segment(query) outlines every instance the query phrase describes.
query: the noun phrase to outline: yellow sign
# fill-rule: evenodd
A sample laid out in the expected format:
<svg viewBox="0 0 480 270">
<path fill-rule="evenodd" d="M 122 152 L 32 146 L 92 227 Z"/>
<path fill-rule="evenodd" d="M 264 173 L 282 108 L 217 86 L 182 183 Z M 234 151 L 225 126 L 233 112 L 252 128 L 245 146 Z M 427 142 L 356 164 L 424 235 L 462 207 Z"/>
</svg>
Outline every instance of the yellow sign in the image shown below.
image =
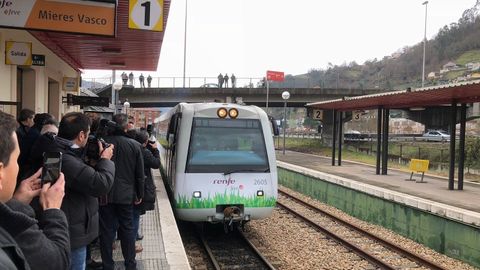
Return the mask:
<svg viewBox="0 0 480 270">
<path fill-rule="evenodd" d="M 5 59 L 5 63 L 11 65 L 31 65 L 32 63 L 32 43 L 24 42 L 6 41 L 6 49 L 5 51 L 6 55 Z"/>
<path fill-rule="evenodd" d="M 66 91 L 77 91 L 77 78 L 73 77 L 64 77 L 63 80 L 63 90 Z"/>
<path fill-rule="evenodd" d="M 50 0 L 24 0 L 20 1 L 6 0 L 0 0 L 0 26 L 14 27 L 19 28 L 46 30 L 101 35 L 115 36 L 115 4 L 90 1 Z"/>
<path fill-rule="evenodd" d="M 164 21 L 163 7 L 164 5 L 163 0 L 129 0 L 129 22 L 128 27 L 131 29 L 138 29 L 154 31 L 163 31 L 163 19 Z"/>
<path fill-rule="evenodd" d="M 314 109 L 313 112 L 313 119 L 319 120 L 323 120 L 323 110 Z"/>
<path fill-rule="evenodd" d="M 413 159 L 411 159 L 409 169 L 414 172 L 427 172 L 428 170 L 429 164 L 429 160 Z"/>
</svg>

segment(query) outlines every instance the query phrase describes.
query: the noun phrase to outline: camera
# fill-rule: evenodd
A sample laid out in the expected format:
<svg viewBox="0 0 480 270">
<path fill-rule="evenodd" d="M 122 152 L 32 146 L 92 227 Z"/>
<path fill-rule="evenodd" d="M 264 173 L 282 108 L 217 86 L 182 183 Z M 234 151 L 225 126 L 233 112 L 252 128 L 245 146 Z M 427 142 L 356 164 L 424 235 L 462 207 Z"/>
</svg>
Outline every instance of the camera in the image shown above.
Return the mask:
<svg viewBox="0 0 480 270">
<path fill-rule="evenodd" d="M 110 144 L 104 141 L 102 137 L 108 136 L 114 132 L 117 127 L 116 123 L 110 120 L 106 119 L 102 119 L 99 123 L 98 127 L 94 134 L 89 135 L 86 147 L 86 154 L 85 152 L 86 158 L 90 161 L 95 161 L 99 160 L 101 155 L 99 145 L 99 141 L 102 145 L 103 149 L 109 148 Z"/>
</svg>

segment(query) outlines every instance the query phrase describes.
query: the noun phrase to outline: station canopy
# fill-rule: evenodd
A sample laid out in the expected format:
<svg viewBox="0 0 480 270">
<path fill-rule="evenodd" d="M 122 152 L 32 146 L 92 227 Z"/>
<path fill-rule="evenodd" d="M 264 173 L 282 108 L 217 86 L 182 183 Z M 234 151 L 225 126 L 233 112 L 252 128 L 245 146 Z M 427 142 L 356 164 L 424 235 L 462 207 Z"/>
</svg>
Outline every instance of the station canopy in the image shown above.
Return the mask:
<svg viewBox="0 0 480 270">
<path fill-rule="evenodd" d="M 412 108 L 416 107 L 420 108 L 445 105 L 450 105 L 454 102 L 458 104 L 480 102 L 480 80 L 467 82 L 421 88 L 387 92 L 375 94 L 351 97 L 343 97 L 345 98 L 319 102 L 309 103 L 305 106 L 318 109 L 327 110 L 351 111 L 356 110 L 376 109 L 380 107 L 389 109 Z"/>
<path fill-rule="evenodd" d="M 29 31 L 32 35 L 76 70 L 84 69 L 129 70 L 135 70 L 156 71 L 165 30 L 162 32 L 128 29 L 129 1 L 123 0 L 117 1 L 116 16 L 116 33 L 115 37 L 111 37 L 43 31 Z M 164 30 L 166 26 L 171 0 L 164 0 L 163 16 Z"/>
</svg>

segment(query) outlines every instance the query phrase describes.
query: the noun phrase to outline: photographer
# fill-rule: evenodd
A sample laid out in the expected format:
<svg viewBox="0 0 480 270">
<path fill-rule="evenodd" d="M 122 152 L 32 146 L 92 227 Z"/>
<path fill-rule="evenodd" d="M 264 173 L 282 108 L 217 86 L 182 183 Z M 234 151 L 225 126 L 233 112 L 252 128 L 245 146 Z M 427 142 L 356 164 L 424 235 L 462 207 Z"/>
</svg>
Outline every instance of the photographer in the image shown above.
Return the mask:
<svg viewBox="0 0 480 270">
<path fill-rule="evenodd" d="M 54 138 L 58 151 L 63 152 L 62 163 L 62 171 L 65 175 L 66 186 L 65 193 L 65 198 L 61 208 L 66 214 L 69 225 L 72 258 L 71 263 L 71 269 L 85 269 L 86 263 L 86 246 L 90 243 L 98 236 L 99 230 L 98 197 L 105 195 L 109 192 L 113 184 L 115 172 L 115 165 L 110 159 L 112 158 L 114 146 L 112 145 L 104 149 L 100 141 L 98 144 L 100 158 L 96 163 L 95 167 L 88 166 L 82 158 L 83 156 L 83 149 L 86 145 L 88 140 L 90 129 L 90 120 L 86 115 L 76 112 L 72 112 L 67 114 L 61 119 L 58 136 Z"/>
<path fill-rule="evenodd" d="M 16 161 L 20 153 L 17 137 L 15 133 L 16 123 L 14 117 L 0 111 L 0 269 L 30 269 L 30 265 L 35 269 L 43 269 L 60 270 L 67 269 L 70 262 L 69 252 L 70 248 L 67 220 L 64 213 L 59 209 L 62 203 L 65 182 L 62 174 L 52 187 L 48 182 L 41 187 L 39 178 L 41 170 L 37 171 L 34 175 L 22 181 L 18 189 L 13 193 L 19 168 Z M 28 205 L 34 197 L 40 195 L 40 201 L 42 209 L 40 222 L 35 219 L 33 209 Z"/>
<path fill-rule="evenodd" d="M 117 125 L 117 129 L 111 135 L 104 138 L 106 142 L 115 144 L 114 155 L 114 159 L 116 169 L 114 185 L 108 195 L 108 204 L 100 207 L 101 221 L 100 219 L 101 232 L 100 237 L 102 261 L 104 270 L 114 270 L 114 262 L 112 256 L 112 246 L 117 228 L 117 224 L 119 225 L 118 232 L 118 236 L 121 241 L 122 252 L 125 260 L 125 267 L 127 270 L 136 269 L 135 252 L 135 234 L 133 224 L 133 205 L 141 203 L 144 193 L 144 169 L 143 158 L 140 144 L 126 135 L 128 127 L 128 118 L 126 114 L 118 114 L 113 116 L 113 120 Z"/>
<path fill-rule="evenodd" d="M 149 142 L 149 136 L 148 132 L 144 130 L 141 130 L 136 132 L 135 140 L 142 145 L 142 151 L 144 162 L 145 184 L 144 198 L 140 204 L 135 206 L 134 211 L 134 223 L 135 231 L 137 234 L 137 239 L 143 238 L 139 232 L 139 225 L 140 215 L 146 214 L 146 211 L 153 210 L 155 209 L 156 191 L 156 187 L 153 178 L 151 170 L 154 169 L 159 169 L 160 163 L 159 151 L 157 147 L 157 142 Z M 140 246 L 136 247 L 137 252 L 144 249 Z M 149 147 L 147 150 L 147 144 Z"/>
</svg>

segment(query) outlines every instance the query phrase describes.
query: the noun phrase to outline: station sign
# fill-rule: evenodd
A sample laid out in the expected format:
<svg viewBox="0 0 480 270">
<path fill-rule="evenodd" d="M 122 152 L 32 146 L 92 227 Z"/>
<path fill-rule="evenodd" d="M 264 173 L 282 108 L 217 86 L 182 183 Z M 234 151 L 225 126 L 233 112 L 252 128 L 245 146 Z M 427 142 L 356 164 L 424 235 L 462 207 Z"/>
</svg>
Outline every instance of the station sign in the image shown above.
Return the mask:
<svg viewBox="0 0 480 270">
<path fill-rule="evenodd" d="M 312 112 L 313 112 L 312 118 L 318 120 L 323 120 L 323 110 L 315 109 L 314 108 Z"/>
<path fill-rule="evenodd" d="M 6 41 L 5 46 L 6 50 L 5 51 L 6 56 L 5 59 L 5 64 L 10 65 L 32 65 L 32 43 L 26 42 Z"/>
<path fill-rule="evenodd" d="M 28 29 L 67 32 L 98 35 L 111 36 L 115 36 L 115 16 L 116 4 L 90 1 L 56 0 L 0 0 L 0 27 L 7 27 Z"/>
<path fill-rule="evenodd" d="M 267 71 L 267 80 L 272 81 L 284 81 L 284 72 L 272 71 Z"/>
<path fill-rule="evenodd" d="M 108 107 L 110 99 L 107 97 L 99 97 L 83 96 L 79 96 L 71 94 L 67 94 L 66 100 L 68 105 L 92 106 Z"/>
<path fill-rule="evenodd" d="M 32 65 L 35 66 L 45 66 L 45 55 L 33 54 L 32 55 Z"/>
<path fill-rule="evenodd" d="M 358 121 L 362 120 L 362 116 L 366 113 L 365 112 L 361 110 L 356 110 L 358 111 L 353 111 L 352 116 L 352 120 L 354 121 Z"/>
<path fill-rule="evenodd" d="M 164 19 L 163 9 L 164 5 L 163 0 L 129 0 L 129 20 L 128 27 L 131 29 L 137 29 L 155 31 L 163 31 L 164 27 L 163 23 Z"/>
<path fill-rule="evenodd" d="M 77 83 L 78 79 L 74 77 L 64 77 L 63 80 L 63 90 L 66 91 L 77 91 Z"/>
</svg>

